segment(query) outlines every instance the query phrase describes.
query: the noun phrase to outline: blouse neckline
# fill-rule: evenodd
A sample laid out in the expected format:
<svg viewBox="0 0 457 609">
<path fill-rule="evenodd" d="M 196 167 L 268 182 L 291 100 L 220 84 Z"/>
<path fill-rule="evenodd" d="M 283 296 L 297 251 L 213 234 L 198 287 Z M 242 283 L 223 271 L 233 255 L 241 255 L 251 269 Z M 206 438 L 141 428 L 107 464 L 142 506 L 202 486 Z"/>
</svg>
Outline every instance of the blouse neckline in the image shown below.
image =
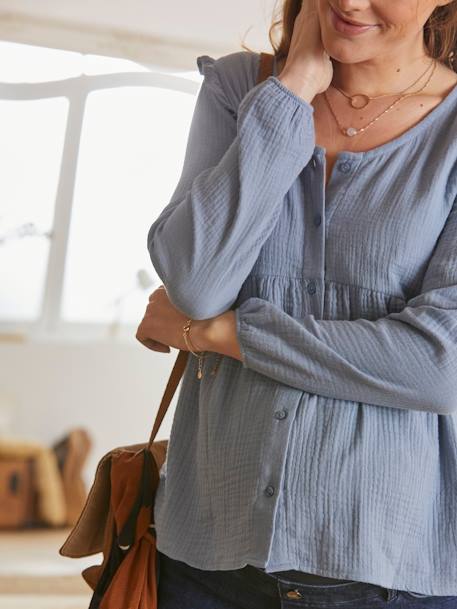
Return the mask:
<svg viewBox="0 0 457 609">
<path fill-rule="evenodd" d="M 420 135 L 426 129 L 431 126 L 433 122 L 439 119 L 449 108 L 453 106 L 453 102 L 457 99 L 457 83 L 441 102 L 437 105 L 424 117 L 420 121 L 400 135 L 385 143 L 365 151 L 350 151 L 342 150 L 338 152 L 338 157 L 352 158 L 355 160 L 363 158 L 368 158 L 385 153 Z M 325 156 L 327 149 L 316 144 L 315 149 L 321 157 Z M 277 62 L 275 55 L 273 65 L 273 75 L 277 77 Z"/>
</svg>

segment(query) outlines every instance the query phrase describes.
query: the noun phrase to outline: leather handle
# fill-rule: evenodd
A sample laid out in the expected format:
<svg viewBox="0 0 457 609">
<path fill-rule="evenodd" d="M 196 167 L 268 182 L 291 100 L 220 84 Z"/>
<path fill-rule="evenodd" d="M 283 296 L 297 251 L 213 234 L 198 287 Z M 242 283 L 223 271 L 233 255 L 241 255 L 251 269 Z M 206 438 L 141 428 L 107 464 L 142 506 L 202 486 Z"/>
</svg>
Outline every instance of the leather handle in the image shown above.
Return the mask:
<svg viewBox="0 0 457 609">
<path fill-rule="evenodd" d="M 180 350 L 172 370 L 159 407 L 154 423 L 148 444 L 148 450 L 153 443 L 170 404 L 173 398 L 174 394 L 184 372 L 189 356 L 189 351 Z M 275 58 L 273 54 L 261 52 L 257 84 L 265 80 L 268 76 L 273 74 L 274 60 Z"/>
<path fill-rule="evenodd" d="M 274 55 L 269 53 L 261 52 L 260 55 L 260 60 L 258 76 L 256 85 L 265 80 L 267 77 L 273 74 L 274 63 L 275 57 Z"/>
<path fill-rule="evenodd" d="M 188 351 L 180 350 L 172 370 L 159 407 L 147 447 L 150 449 L 171 402 L 177 387 L 184 372 L 190 352 Z"/>
</svg>

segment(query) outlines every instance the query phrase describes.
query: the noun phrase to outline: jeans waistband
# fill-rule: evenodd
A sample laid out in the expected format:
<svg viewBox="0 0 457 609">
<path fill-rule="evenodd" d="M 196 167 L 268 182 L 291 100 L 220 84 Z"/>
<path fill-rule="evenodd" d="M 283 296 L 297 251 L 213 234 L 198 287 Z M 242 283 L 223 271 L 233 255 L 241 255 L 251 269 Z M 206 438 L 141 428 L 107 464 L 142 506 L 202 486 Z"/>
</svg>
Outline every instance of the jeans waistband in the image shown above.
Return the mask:
<svg viewBox="0 0 457 609">
<path fill-rule="evenodd" d="M 281 577 L 290 581 L 295 581 L 300 583 L 320 585 L 349 583 L 355 581 L 355 580 L 340 579 L 322 576 L 297 570 L 290 570 L 278 571 L 267 573 L 264 568 L 251 565 L 246 565 L 251 569 L 255 569 L 263 573 L 268 576 L 276 576 Z"/>
</svg>

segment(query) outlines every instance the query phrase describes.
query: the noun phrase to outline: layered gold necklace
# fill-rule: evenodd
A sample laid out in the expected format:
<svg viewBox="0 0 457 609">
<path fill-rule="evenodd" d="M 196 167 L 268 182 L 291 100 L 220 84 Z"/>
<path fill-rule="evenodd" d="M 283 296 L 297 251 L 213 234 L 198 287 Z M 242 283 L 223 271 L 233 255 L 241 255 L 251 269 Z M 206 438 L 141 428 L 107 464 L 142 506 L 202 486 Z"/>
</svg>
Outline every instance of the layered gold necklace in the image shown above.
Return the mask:
<svg viewBox="0 0 457 609">
<path fill-rule="evenodd" d="M 346 127 L 341 124 L 337 117 L 327 96 L 327 91 L 324 91 L 324 97 L 333 116 L 342 134 L 346 136 L 352 137 L 363 132 L 376 122 L 384 115 L 390 111 L 399 103 L 404 99 L 418 94 L 425 89 L 434 73 L 437 64 L 437 60 L 433 58 L 426 70 L 408 87 L 399 93 L 399 97 L 386 109 L 378 115 L 366 125 L 360 128 L 356 128 L 352 126 Z M 377 96 L 371 96 L 361 93 L 350 95 L 334 85 L 331 85 L 346 97 L 353 108 L 360 109 L 365 108 L 371 100 L 393 95 L 391 94 L 385 94 Z M 417 91 L 410 93 L 405 93 L 418 82 L 432 66 L 431 73 L 424 85 Z"/>
</svg>

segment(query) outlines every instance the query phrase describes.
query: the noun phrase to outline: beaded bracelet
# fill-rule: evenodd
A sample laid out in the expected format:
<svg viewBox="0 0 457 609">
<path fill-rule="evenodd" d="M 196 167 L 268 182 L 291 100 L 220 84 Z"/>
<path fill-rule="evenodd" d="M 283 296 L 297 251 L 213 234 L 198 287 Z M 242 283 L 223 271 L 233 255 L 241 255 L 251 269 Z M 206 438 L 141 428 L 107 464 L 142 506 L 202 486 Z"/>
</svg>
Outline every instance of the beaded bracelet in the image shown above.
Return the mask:
<svg viewBox="0 0 457 609">
<path fill-rule="evenodd" d="M 200 381 L 203 375 L 203 359 L 209 355 L 205 352 L 207 351 L 194 352 L 194 348 L 190 339 L 190 330 L 192 319 L 188 319 L 183 327 L 183 334 L 184 340 L 189 351 L 199 360 L 198 364 L 197 377 Z M 222 358 L 222 354 L 217 354 L 216 362 L 210 374 L 215 375 L 218 369 L 218 367 Z"/>
</svg>

